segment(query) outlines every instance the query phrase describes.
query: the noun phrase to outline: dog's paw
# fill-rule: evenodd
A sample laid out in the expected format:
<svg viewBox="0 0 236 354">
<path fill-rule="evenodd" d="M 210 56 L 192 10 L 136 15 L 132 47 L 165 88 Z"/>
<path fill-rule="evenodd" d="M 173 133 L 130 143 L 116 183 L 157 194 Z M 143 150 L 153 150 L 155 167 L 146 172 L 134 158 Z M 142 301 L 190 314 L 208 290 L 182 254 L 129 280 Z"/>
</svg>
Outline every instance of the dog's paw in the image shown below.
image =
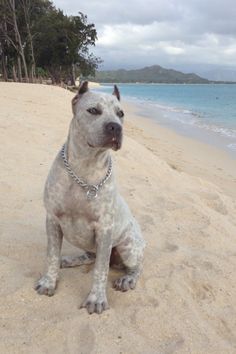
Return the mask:
<svg viewBox="0 0 236 354">
<path fill-rule="evenodd" d="M 108 309 L 109 309 L 109 307 L 106 296 L 105 294 L 96 294 L 91 292 L 86 299 L 81 305 L 80 308 L 86 308 L 89 314 L 95 313 L 100 314 L 104 311 Z"/>
<path fill-rule="evenodd" d="M 113 285 L 115 290 L 123 291 L 124 292 L 129 290 L 130 289 L 134 289 L 136 285 L 136 278 L 130 275 L 126 275 L 116 280 Z"/>
<path fill-rule="evenodd" d="M 47 275 L 44 276 L 38 280 L 34 288 L 36 290 L 38 294 L 42 295 L 53 296 L 55 292 L 56 287 L 56 283 L 52 278 Z"/>
</svg>

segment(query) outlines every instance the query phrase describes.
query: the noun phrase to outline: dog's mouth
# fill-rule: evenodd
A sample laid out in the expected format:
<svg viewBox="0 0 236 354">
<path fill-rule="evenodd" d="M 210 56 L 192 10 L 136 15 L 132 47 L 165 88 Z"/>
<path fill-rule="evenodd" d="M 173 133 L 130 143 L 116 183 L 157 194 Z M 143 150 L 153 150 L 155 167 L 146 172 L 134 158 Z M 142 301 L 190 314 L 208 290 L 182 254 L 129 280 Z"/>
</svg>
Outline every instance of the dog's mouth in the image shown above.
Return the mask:
<svg viewBox="0 0 236 354">
<path fill-rule="evenodd" d="M 122 135 L 120 134 L 119 136 L 115 136 L 107 137 L 104 142 L 103 147 L 107 148 L 111 148 L 112 150 L 116 151 L 120 149 L 122 144 Z"/>
<path fill-rule="evenodd" d="M 122 142 L 122 138 L 118 139 L 113 137 L 111 141 L 111 148 L 115 151 L 119 150 L 121 148 Z"/>
<path fill-rule="evenodd" d="M 120 149 L 122 144 L 122 136 L 118 138 L 117 137 L 113 137 L 105 140 L 105 141 L 98 145 L 93 144 L 88 141 L 87 142 L 88 146 L 91 148 L 106 148 L 106 149 L 110 148 L 115 151 L 116 151 Z"/>
</svg>

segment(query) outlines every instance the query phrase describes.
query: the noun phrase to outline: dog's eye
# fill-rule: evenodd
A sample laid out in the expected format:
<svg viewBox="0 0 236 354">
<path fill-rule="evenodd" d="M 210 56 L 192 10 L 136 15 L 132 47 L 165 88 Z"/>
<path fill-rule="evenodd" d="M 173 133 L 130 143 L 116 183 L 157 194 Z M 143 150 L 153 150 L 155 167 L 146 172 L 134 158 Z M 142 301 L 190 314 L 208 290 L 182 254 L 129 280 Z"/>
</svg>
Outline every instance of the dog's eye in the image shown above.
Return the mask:
<svg viewBox="0 0 236 354">
<path fill-rule="evenodd" d="M 93 115 L 100 115 L 101 113 L 101 111 L 94 107 L 87 109 L 88 112 Z"/>
<path fill-rule="evenodd" d="M 124 117 L 124 112 L 121 110 L 117 112 L 117 116 L 120 118 Z"/>
</svg>

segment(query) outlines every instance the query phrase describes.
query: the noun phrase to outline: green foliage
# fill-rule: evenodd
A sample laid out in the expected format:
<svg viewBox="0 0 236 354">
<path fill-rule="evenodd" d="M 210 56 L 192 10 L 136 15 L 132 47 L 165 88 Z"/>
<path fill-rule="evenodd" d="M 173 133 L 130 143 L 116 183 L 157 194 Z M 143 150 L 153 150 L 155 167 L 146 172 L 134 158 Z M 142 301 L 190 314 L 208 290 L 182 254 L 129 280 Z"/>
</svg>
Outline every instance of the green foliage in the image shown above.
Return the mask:
<svg viewBox="0 0 236 354">
<path fill-rule="evenodd" d="M 15 0 L 15 11 L 11 12 L 11 4 L 12 0 L 1 0 L 0 5 L 0 58 L 7 68 L 8 72 L 8 76 L 12 76 L 12 67 L 17 66 L 24 56 L 29 72 L 33 64 L 35 68 L 41 68 L 34 71 L 37 74 L 43 70 L 44 76 L 47 72 L 54 82 L 69 81 L 73 83 L 77 75 L 94 75 L 97 68 L 101 60 L 89 52 L 89 47 L 94 46 L 97 38 L 97 33 L 94 24 L 88 23 L 87 16 L 79 12 L 77 16 L 67 16 L 60 10 L 55 8 L 52 2 L 47 0 Z M 20 43 L 16 39 L 15 29 L 13 25 L 13 12 L 16 16 L 19 31 L 22 44 L 20 49 Z"/>
<path fill-rule="evenodd" d="M 82 75 L 87 72 L 92 73 L 95 69 L 98 62 L 97 58 L 93 61 L 91 61 L 91 55 L 89 55 L 88 46 L 95 45 L 95 41 L 97 37 L 94 25 L 87 24 L 87 17 L 80 13 L 79 16 L 65 16 L 62 11 L 54 9 L 54 11 L 50 11 L 47 15 L 42 17 L 35 28 L 36 35 L 35 40 L 35 54 L 38 65 L 47 69 L 56 81 L 62 76 L 65 79 L 72 76 L 71 69 L 72 64 L 76 64 L 77 71 L 80 71 Z"/>
<path fill-rule="evenodd" d="M 48 72 L 44 69 L 40 67 L 36 67 L 36 71 L 37 77 L 46 78 L 48 77 Z"/>
</svg>

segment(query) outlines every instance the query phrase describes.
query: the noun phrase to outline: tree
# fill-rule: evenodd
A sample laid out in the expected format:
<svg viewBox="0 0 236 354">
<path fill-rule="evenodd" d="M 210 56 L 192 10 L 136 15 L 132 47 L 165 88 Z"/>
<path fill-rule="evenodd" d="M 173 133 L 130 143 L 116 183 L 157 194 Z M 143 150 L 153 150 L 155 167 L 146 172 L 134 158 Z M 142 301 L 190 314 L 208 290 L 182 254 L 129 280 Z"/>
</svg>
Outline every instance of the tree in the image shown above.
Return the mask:
<svg viewBox="0 0 236 354">
<path fill-rule="evenodd" d="M 18 45 L 16 36 L 14 28 L 14 24 L 12 18 L 12 14 L 9 9 L 9 5 L 8 1 L 2 0 L 0 2 L 0 51 L 1 59 L 3 74 L 4 77 L 7 81 L 9 65 L 14 65 L 17 60 L 19 56 Z"/>
<path fill-rule="evenodd" d="M 7 42 L 5 38 L 5 34 L 7 30 L 6 26 L 6 22 L 4 16 L 4 15 L 1 11 L 1 6 L 0 9 L 0 50 L 1 66 L 3 77 L 6 82 L 8 80 L 7 63 Z"/>
<path fill-rule="evenodd" d="M 93 24 L 87 24 L 87 17 L 81 13 L 77 16 L 65 16 L 61 10 L 54 10 L 49 13 L 38 22 L 38 26 L 41 30 L 35 39 L 36 47 L 36 56 L 38 65 L 47 69 L 51 76 L 54 82 L 58 83 L 61 79 L 70 80 L 74 85 L 76 73 L 78 72 L 82 75 L 85 71 L 89 72 L 94 71 L 99 62 L 99 59 L 92 56 L 89 52 L 89 46 L 94 46 L 97 35 L 95 28 Z"/>
<path fill-rule="evenodd" d="M 94 25 L 87 22 L 87 16 L 81 13 L 76 16 L 65 16 L 62 11 L 55 8 L 51 2 L 47 0 L 0 0 L 0 54 L 3 76 L 6 81 L 9 77 L 21 81 L 23 75 L 26 81 L 33 81 L 38 72 L 47 72 L 55 83 L 62 81 L 69 81 L 74 85 L 77 74 L 94 74 L 95 70 L 101 61 L 89 52 L 90 46 L 94 46 L 97 38 L 97 34 Z"/>
<path fill-rule="evenodd" d="M 22 35 L 24 36 L 24 42 L 27 59 L 31 81 L 33 81 L 36 76 L 36 63 L 34 51 L 34 39 L 36 35 L 37 37 L 38 32 L 38 28 L 37 24 L 43 16 L 44 17 L 49 12 L 54 10 L 54 7 L 50 1 L 46 0 L 18 0 L 19 4 L 18 17 Z"/>
<path fill-rule="evenodd" d="M 31 18 L 32 6 L 33 2 L 30 0 L 20 0 L 21 7 L 23 11 L 24 19 L 25 24 L 28 38 L 29 43 L 30 53 L 31 61 L 30 59 L 31 69 L 31 79 L 33 82 L 36 75 L 36 67 L 35 60 L 33 43 L 33 39 L 31 31 Z"/>
<path fill-rule="evenodd" d="M 27 64 L 26 62 L 24 48 L 22 41 L 21 34 L 18 27 L 17 14 L 17 10 L 15 0 L 2 0 L 3 6 L 4 6 L 3 10 L 5 18 L 5 22 L 7 26 L 6 29 L 8 29 L 8 26 L 12 29 L 8 30 L 5 33 L 6 40 L 8 40 L 15 49 L 18 56 L 17 58 L 18 62 L 18 67 L 21 78 L 21 60 L 24 70 L 24 72 L 26 81 L 29 81 Z M 9 34 L 10 31 L 10 35 Z"/>
</svg>

